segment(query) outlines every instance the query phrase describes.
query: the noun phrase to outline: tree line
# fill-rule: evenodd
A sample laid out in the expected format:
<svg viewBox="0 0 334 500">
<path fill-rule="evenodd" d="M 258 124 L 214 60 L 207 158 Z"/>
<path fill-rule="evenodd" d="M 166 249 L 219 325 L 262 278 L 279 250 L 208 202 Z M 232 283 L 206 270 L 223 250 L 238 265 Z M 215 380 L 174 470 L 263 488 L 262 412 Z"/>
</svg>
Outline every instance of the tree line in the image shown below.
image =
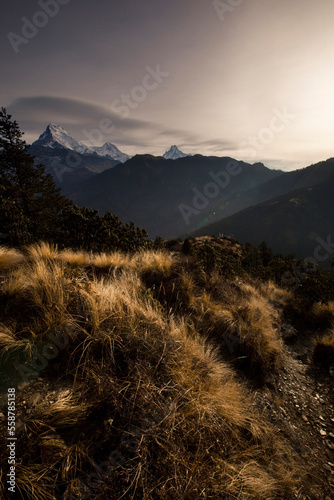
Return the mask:
<svg viewBox="0 0 334 500">
<path fill-rule="evenodd" d="M 21 247 L 41 240 L 56 244 L 61 248 L 66 247 L 89 250 L 96 252 L 113 250 L 134 251 L 141 247 L 150 245 L 146 231 L 135 226 L 133 222 L 124 223 L 115 215 L 107 212 L 101 217 L 97 210 L 85 207 L 80 207 L 64 196 L 56 186 L 52 176 L 46 173 L 44 164 L 36 164 L 33 156 L 29 154 L 29 147 L 22 138 L 23 134 L 18 125 L 7 112 L 5 108 L 1 108 L 0 117 L 0 243 L 16 247 Z"/>
</svg>

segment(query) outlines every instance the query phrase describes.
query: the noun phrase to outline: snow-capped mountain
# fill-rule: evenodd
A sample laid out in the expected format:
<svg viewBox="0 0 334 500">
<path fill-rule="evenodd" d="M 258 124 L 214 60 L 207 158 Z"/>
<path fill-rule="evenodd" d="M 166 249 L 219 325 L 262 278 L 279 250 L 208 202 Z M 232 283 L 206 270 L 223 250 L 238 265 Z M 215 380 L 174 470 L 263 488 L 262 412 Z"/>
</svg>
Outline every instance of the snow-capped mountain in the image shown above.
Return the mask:
<svg viewBox="0 0 334 500">
<path fill-rule="evenodd" d="M 64 195 L 74 191 L 79 184 L 108 169 L 113 168 L 119 164 L 125 162 L 129 157 L 112 144 L 108 143 L 101 147 L 89 147 L 71 137 L 65 129 L 51 122 L 40 136 L 30 147 L 29 151 L 31 155 L 35 157 L 36 164 L 43 164 L 47 173 L 52 175 L 57 185 L 62 188 Z"/>
<path fill-rule="evenodd" d="M 75 151 L 82 154 L 89 152 L 87 147 L 81 144 L 71 137 L 67 132 L 67 131 L 60 126 L 53 123 L 50 123 L 45 130 L 33 144 L 34 147 L 41 146 L 50 148 L 55 149 L 59 148 L 68 149 Z"/>
<path fill-rule="evenodd" d="M 108 157 L 121 162 L 122 163 L 126 162 L 130 157 L 130 156 L 126 154 L 121 152 L 114 144 L 110 143 L 105 143 L 103 146 L 99 147 L 91 147 L 90 150 L 103 157 Z"/>
<path fill-rule="evenodd" d="M 102 146 L 98 147 L 89 147 L 84 144 L 77 141 L 72 137 L 68 133 L 65 129 L 58 125 L 50 122 L 46 129 L 32 145 L 34 148 L 39 147 L 45 147 L 53 149 L 66 149 L 77 152 L 77 153 L 87 155 L 97 155 L 108 159 L 112 159 L 123 163 L 131 157 L 126 154 L 121 152 L 116 146 L 111 143 L 106 143 Z"/>
<path fill-rule="evenodd" d="M 176 159 L 185 157 L 191 155 L 186 154 L 179 150 L 177 146 L 176 145 L 172 145 L 170 149 L 164 153 L 163 157 L 166 159 L 171 159 L 175 160 Z"/>
</svg>

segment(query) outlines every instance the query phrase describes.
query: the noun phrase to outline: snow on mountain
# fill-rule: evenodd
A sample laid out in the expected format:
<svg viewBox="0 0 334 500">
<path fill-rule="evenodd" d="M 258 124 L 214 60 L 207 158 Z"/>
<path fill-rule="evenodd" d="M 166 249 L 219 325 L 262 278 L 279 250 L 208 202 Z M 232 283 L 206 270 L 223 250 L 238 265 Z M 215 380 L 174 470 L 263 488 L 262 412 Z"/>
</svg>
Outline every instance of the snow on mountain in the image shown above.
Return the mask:
<svg viewBox="0 0 334 500">
<path fill-rule="evenodd" d="M 100 156 L 113 158 L 112 159 L 120 161 L 122 163 L 126 162 L 130 157 L 130 156 L 126 154 L 121 152 L 114 144 L 110 143 L 105 143 L 103 146 L 99 147 L 91 147 L 90 150 L 94 152 Z"/>
<path fill-rule="evenodd" d="M 53 123 L 50 123 L 45 130 L 33 144 L 36 147 L 46 147 L 54 149 L 68 149 L 83 154 L 96 154 L 99 156 L 119 161 L 123 163 L 131 157 L 126 154 L 121 152 L 116 146 L 111 143 L 106 143 L 102 146 L 98 147 L 89 147 L 82 143 L 80 143 L 70 136 L 66 130 L 60 126 Z"/>
<path fill-rule="evenodd" d="M 191 155 L 186 154 L 179 150 L 177 146 L 176 145 L 172 145 L 170 149 L 168 151 L 167 150 L 163 156 L 166 159 L 173 159 L 173 160 L 184 157 L 189 156 Z"/>
<path fill-rule="evenodd" d="M 67 131 L 60 126 L 52 123 L 50 123 L 45 130 L 33 144 L 33 146 L 42 146 L 55 149 L 58 148 L 63 148 L 72 150 L 82 154 L 89 152 L 87 147 L 79 143 L 68 134 Z"/>
</svg>

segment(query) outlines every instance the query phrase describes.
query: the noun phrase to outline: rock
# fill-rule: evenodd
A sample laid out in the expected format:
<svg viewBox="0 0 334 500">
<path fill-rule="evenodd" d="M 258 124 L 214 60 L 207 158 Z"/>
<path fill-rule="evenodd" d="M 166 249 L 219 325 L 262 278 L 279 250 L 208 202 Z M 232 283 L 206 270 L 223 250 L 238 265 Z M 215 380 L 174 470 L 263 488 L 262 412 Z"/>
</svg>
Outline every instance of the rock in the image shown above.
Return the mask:
<svg viewBox="0 0 334 500">
<path fill-rule="evenodd" d="M 334 439 L 334 433 L 331 432 L 327 435 L 331 438 Z"/>
<path fill-rule="evenodd" d="M 326 440 L 327 447 L 331 450 L 334 450 L 334 444 L 332 443 L 328 440 Z"/>
<path fill-rule="evenodd" d="M 308 422 L 308 420 L 306 416 L 304 415 L 302 415 L 302 419 L 306 422 Z"/>
<path fill-rule="evenodd" d="M 279 407 L 284 416 L 287 416 L 287 413 L 284 408 L 280 406 L 281 407 Z"/>
<path fill-rule="evenodd" d="M 327 433 L 324 429 L 320 429 L 320 432 L 321 436 L 326 436 L 327 434 Z"/>
</svg>

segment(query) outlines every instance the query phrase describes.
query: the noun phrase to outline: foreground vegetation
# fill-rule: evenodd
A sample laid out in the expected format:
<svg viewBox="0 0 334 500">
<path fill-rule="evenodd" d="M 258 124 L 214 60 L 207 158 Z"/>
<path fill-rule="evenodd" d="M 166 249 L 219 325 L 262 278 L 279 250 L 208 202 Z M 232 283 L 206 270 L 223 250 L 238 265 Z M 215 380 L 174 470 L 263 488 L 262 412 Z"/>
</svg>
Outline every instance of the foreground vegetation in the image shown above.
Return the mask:
<svg viewBox="0 0 334 500">
<path fill-rule="evenodd" d="M 19 251 L 2 247 L 0 254 L 1 287 L 0 292 L 1 316 L 0 320 L 1 392 L 5 397 L 8 387 L 17 387 L 17 450 L 16 481 L 19 497 L 26 499 L 90 498 L 159 499 L 237 498 L 264 499 L 302 498 L 312 490 L 312 475 L 291 445 L 255 407 L 252 388 L 269 383 L 274 384 L 286 364 L 286 351 L 281 332 L 284 316 L 293 310 L 296 318 L 302 316 L 295 295 L 271 282 L 247 277 L 228 277 L 214 269 L 204 272 L 197 257 L 164 250 L 146 250 L 133 254 L 114 253 L 96 254 L 57 249 L 47 244 L 38 244 Z M 334 315 L 332 304 L 315 304 L 309 312 L 315 322 L 329 328 Z M 5 441 L 1 446 L 2 494 L 6 494 L 7 454 Z M 329 334 L 318 341 L 330 346 L 334 336 Z M 224 240 L 227 252 L 231 247 L 230 241 Z"/>
<path fill-rule="evenodd" d="M 16 122 L 2 109 L 0 116 L 0 237 L 7 246 L 0 246 L 0 368 L 1 409 L 0 418 L 1 451 L 0 494 L 7 497 L 8 461 L 6 407 L 8 388 L 16 388 L 16 497 L 24 499 L 168 499 L 319 499 L 323 490 L 322 472 L 309 465 L 309 455 L 302 456 L 293 433 L 283 431 L 284 422 L 269 418 L 266 409 L 272 405 L 274 416 L 285 400 L 279 393 L 282 377 L 293 376 L 296 366 L 287 345 L 291 339 L 311 342 L 311 365 L 327 378 L 334 367 L 334 310 L 333 273 L 316 268 L 298 259 L 273 255 L 264 243 L 258 248 L 240 245 L 232 238 L 198 238 L 180 242 L 148 241 L 146 232 L 107 213 L 102 218 L 96 211 L 75 205 L 61 195 L 42 165 L 35 165 Z M 298 427 L 300 419 L 292 383 L 292 429 Z M 309 433 L 310 446 L 319 445 L 319 454 L 313 456 L 323 463 L 322 448 Z"/>
</svg>

